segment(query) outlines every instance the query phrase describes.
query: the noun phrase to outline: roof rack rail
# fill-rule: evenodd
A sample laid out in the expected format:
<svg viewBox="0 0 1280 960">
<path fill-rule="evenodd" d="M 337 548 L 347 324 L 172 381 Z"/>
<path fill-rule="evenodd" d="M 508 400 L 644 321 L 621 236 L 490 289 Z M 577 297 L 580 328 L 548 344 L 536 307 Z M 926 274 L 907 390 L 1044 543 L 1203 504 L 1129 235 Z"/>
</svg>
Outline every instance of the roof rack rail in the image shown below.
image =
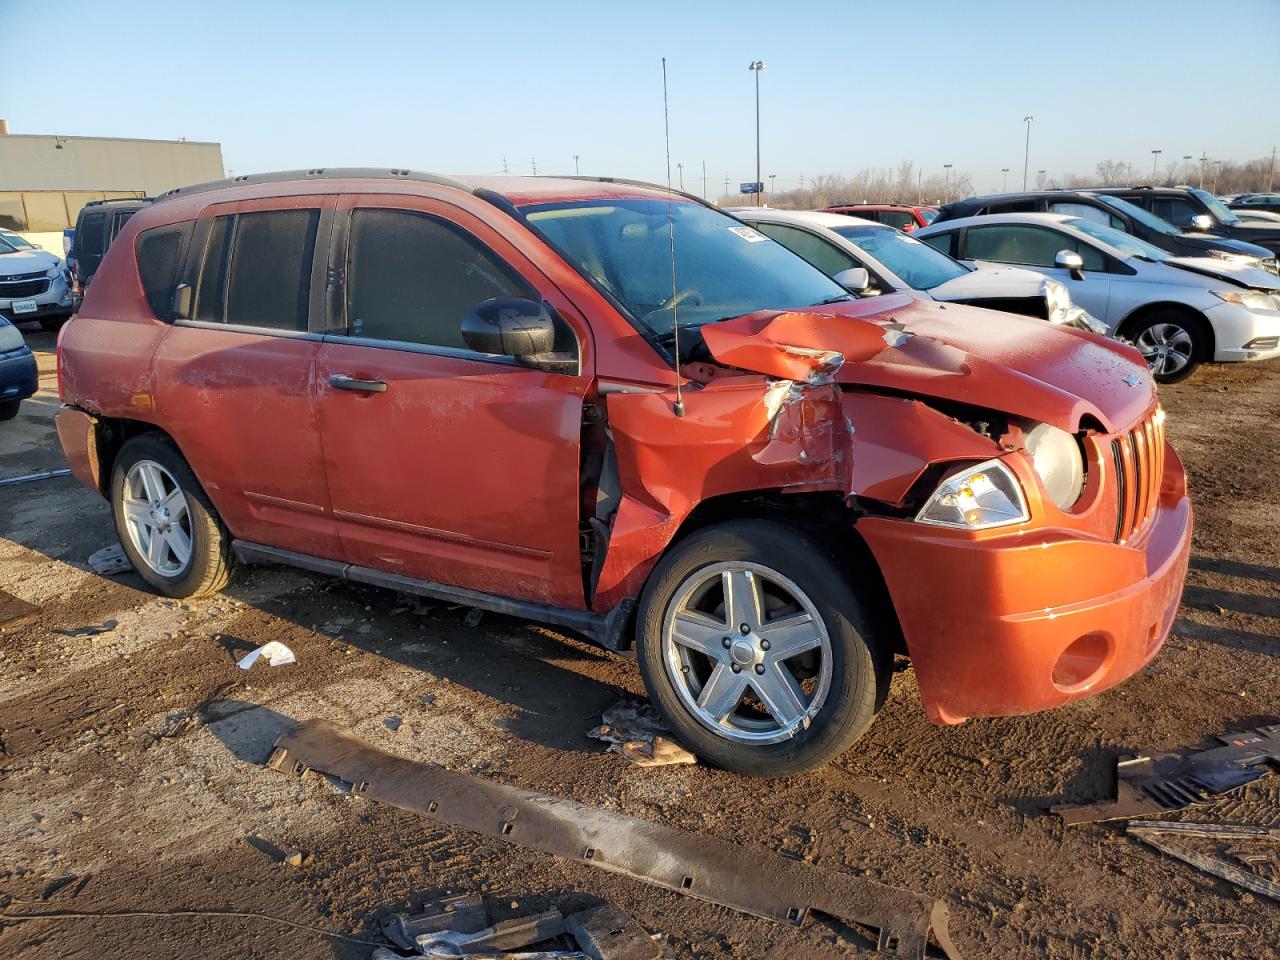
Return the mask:
<svg viewBox="0 0 1280 960">
<path fill-rule="evenodd" d="M 631 186 L 645 187 L 662 191 L 668 191 L 673 194 L 696 202 L 702 205 L 714 208 L 714 204 L 696 195 L 669 186 L 641 180 L 615 177 L 576 175 L 546 175 L 546 178 L 573 180 L 589 182 L 614 183 Z"/>
<path fill-rule="evenodd" d="M 84 206 L 94 206 L 115 203 L 144 203 L 153 202 L 156 198 L 148 196 L 142 197 L 127 197 L 109 198 L 87 201 Z"/>
<path fill-rule="evenodd" d="M 155 199 L 160 200 L 187 196 L 237 186 L 316 180 L 347 179 L 375 179 L 427 182 L 459 189 L 472 194 L 473 189 L 466 184 L 445 176 L 399 168 L 376 168 L 339 167 L 335 168 L 315 168 L 242 175 L 175 188 L 165 192 Z"/>
</svg>

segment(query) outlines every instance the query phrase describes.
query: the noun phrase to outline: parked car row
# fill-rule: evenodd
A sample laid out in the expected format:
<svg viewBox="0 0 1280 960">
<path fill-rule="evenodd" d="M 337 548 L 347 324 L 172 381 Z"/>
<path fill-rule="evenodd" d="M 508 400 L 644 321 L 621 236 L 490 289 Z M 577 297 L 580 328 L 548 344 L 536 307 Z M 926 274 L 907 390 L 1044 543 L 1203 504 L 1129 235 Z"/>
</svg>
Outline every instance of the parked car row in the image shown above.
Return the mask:
<svg viewBox="0 0 1280 960">
<path fill-rule="evenodd" d="M 403 170 L 314 170 L 184 187 L 138 209 L 110 246 L 60 342 L 58 433 L 74 475 L 109 500 L 124 552 L 147 583 L 171 597 L 219 590 L 236 564 L 285 564 L 569 627 L 614 650 L 635 650 L 648 692 L 682 741 L 708 762 L 760 776 L 789 774 L 831 760 L 865 732 L 885 698 L 895 653 L 911 657 L 926 714 L 937 723 L 1050 709 L 1118 684 L 1155 656 L 1171 627 L 1187 569 L 1192 521 L 1183 468 L 1164 438 L 1164 414 L 1142 356 L 1130 345 L 1053 320 L 1066 284 L 1004 267 L 988 278 L 881 224 L 826 218 L 789 221 L 752 210 L 753 226 L 693 197 L 648 185 L 584 178 L 445 178 Z M 772 238 L 799 224 L 809 258 Z M 965 305 L 986 298 L 1035 317 Z"/>
</svg>

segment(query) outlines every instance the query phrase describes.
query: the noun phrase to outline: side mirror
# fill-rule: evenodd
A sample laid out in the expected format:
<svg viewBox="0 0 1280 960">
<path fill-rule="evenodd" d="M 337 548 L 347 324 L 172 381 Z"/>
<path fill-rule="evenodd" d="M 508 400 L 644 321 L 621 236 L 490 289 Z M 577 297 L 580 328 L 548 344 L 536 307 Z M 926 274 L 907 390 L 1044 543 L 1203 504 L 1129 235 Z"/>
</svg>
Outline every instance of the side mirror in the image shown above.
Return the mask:
<svg viewBox="0 0 1280 960">
<path fill-rule="evenodd" d="M 173 320 L 182 319 L 190 319 L 190 315 L 192 303 L 192 289 L 190 285 L 185 283 L 180 283 L 175 288 L 172 301 L 172 316 Z"/>
<path fill-rule="evenodd" d="M 1077 252 L 1063 249 L 1055 255 L 1055 265 L 1059 268 L 1067 270 L 1072 279 L 1084 280 L 1083 259 Z"/>
<path fill-rule="evenodd" d="M 1199 214 L 1192 217 L 1190 226 L 1195 230 L 1203 232 L 1211 231 L 1213 224 L 1213 220 L 1208 214 Z"/>
<path fill-rule="evenodd" d="M 854 267 L 839 272 L 833 276 L 833 280 L 848 290 L 856 294 L 864 294 L 871 288 L 870 272 L 864 267 Z"/>
<path fill-rule="evenodd" d="M 465 344 L 472 350 L 483 353 L 511 357 L 533 366 L 539 366 L 538 359 L 553 353 L 555 341 L 555 321 L 545 304 L 521 298 L 493 298 L 477 304 L 461 321 L 461 331 Z"/>
</svg>

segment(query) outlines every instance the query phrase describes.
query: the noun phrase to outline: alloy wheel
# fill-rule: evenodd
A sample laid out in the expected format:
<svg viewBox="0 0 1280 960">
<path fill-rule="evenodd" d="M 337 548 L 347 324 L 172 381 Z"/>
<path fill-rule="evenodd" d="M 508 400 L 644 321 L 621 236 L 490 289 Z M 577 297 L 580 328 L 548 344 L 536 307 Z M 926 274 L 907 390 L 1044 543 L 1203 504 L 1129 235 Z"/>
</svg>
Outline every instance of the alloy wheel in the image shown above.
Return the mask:
<svg viewBox="0 0 1280 960">
<path fill-rule="evenodd" d="M 694 572 L 678 587 L 664 616 L 662 641 L 664 666 L 682 703 L 701 724 L 723 738 L 742 743 L 771 743 L 789 739 L 805 729 L 820 710 L 829 692 L 832 673 L 832 646 L 825 624 L 811 600 L 792 580 L 764 566 L 744 561 L 711 564 Z"/>
<path fill-rule="evenodd" d="M 1163 322 L 1154 324 L 1142 331 L 1134 343 L 1143 355 L 1153 374 L 1166 376 L 1177 373 L 1190 363 L 1194 352 L 1194 342 L 1191 335 L 1186 329 L 1175 323 Z"/>
<path fill-rule="evenodd" d="M 123 486 L 123 511 L 127 533 L 136 552 L 152 571 L 166 577 L 177 576 L 185 570 L 191 558 L 192 538 L 191 516 L 186 498 L 173 476 L 163 465 L 151 460 L 141 460 L 132 465 L 126 474 Z"/>
</svg>

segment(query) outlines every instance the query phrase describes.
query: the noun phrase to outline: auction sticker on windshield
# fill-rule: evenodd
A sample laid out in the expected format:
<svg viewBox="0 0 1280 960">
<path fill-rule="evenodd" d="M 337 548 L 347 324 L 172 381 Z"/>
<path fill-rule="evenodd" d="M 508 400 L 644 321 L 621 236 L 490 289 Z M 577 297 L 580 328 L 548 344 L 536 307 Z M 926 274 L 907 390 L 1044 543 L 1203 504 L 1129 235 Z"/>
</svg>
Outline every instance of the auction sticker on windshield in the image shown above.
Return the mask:
<svg viewBox="0 0 1280 960">
<path fill-rule="evenodd" d="M 769 238 L 752 228 L 744 225 L 738 225 L 727 228 L 732 232 L 750 243 L 766 241 Z"/>
</svg>

